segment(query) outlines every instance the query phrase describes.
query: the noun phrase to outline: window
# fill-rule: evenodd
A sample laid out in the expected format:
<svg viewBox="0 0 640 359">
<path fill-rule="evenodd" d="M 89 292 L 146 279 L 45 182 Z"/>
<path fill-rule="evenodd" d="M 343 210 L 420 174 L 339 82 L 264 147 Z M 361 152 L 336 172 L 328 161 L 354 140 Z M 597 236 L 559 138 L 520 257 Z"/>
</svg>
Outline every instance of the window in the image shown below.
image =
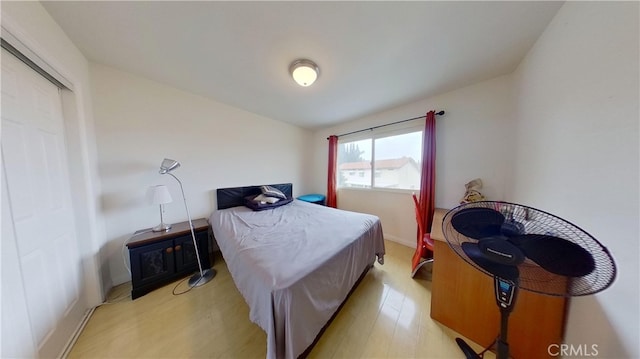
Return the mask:
<svg viewBox="0 0 640 359">
<path fill-rule="evenodd" d="M 337 182 L 339 187 L 371 187 L 371 153 L 372 139 L 365 139 L 363 140 L 355 141 L 343 143 L 339 143 L 338 147 Z"/>
<path fill-rule="evenodd" d="M 377 188 L 385 188 L 411 190 L 416 190 L 420 188 L 422 140 L 422 131 L 414 128 L 400 132 L 374 134 L 369 138 L 354 141 L 339 143 L 338 150 L 337 179 L 338 187 Z"/>
</svg>

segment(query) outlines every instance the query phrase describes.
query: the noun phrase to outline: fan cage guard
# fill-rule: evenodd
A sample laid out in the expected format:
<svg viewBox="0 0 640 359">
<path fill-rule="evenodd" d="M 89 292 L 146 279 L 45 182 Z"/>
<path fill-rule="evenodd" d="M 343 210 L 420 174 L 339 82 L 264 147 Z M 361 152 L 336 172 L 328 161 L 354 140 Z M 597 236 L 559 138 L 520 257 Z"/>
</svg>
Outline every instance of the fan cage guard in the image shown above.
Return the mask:
<svg viewBox="0 0 640 359">
<path fill-rule="evenodd" d="M 477 269 L 490 276 L 495 276 L 481 267 L 467 257 L 461 246 L 464 242 L 477 243 L 479 241 L 468 237 L 456 231 L 451 224 L 452 217 L 461 210 L 469 208 L 487 208 L 495 210 L 503 214 L 506 220 L 514 220 L 524 225 L 526 234 L 533 234 L 550 235 L 564 239 L 580 246 L 593 256 L 596 268 L 589 274 L 579 277 L 568 277 L 551 273 L 547 271 L 529 259 L 517 266 L 519 271 L 519 279 L 518 288 L 546 295 L 568 297 L 590 295 L 601 291 L 609 287 L 616 277 L 616 267 L 612 257 L 607 249 L 595 238 L 579 227 L 563 219 L 544 211 L 518 204 L 506 202 L 484 201 L 464 204 L 451 210 L 445 215 L 442 226 L 443 232 L 450 247 L 464 260 Z"/>
</svg>

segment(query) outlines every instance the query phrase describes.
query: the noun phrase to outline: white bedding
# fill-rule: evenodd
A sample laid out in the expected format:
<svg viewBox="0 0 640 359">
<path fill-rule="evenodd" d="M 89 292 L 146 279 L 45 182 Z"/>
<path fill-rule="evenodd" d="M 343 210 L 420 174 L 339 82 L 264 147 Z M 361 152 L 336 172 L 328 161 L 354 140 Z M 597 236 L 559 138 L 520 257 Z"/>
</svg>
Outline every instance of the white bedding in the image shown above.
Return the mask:
<svg viewBox="0 0 640 359">
<path fill-rule="evenodd" d="M 250 307 L 250 320 L 260 326 L 267 334 L 267 358 L 295 358 L 304 352 L 337 309 L 365 269 L 375 261 L 375 256 L 382 265 L 385 251 L 381 224 L 376 216 L 339 210 L 295 200 L 290 204 L 270 210 L 255 212 L 245 207 L 236 207 L 215 211 L 211 216 L 210 221 L 216 240 L 235 283 Z"/>
</svg>

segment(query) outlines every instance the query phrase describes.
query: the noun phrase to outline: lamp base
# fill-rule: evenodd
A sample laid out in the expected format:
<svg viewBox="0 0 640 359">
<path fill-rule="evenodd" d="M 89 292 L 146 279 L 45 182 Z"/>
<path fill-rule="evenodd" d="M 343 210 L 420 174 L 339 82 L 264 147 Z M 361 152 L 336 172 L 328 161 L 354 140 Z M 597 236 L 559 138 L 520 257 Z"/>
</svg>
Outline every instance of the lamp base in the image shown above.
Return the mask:
<svg viewBox="0 0 640 359">
<path fill-rule="evenodd" d="M 152 228 L 152 231 L 155 232 L 165 232 L 170 230 L 171 229 L 171 225 L 170 224 L 166 224 L 162 222 L 160 224 Z"/>
<path fill-rule="evenodd" d="M 196 272 L 189 280 L 188 283 L 189 287 L 195 287 L 203 285 L 210 281 L 216 275 L 216 271 L 213 269 L 207 269 L 202 271 L 202 276 L 200 272 Z"/>
</svg>

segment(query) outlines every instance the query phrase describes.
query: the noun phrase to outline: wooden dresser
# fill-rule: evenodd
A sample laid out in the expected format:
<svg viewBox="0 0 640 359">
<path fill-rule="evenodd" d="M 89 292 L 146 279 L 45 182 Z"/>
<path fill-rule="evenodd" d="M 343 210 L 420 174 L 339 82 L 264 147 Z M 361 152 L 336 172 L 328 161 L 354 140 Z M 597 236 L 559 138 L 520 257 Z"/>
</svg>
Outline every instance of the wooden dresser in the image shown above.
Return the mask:
<svg viewBox="0 0 640 359">
<path fill-rule="evenodd" d="M 155 289 L 174 281 L 199 271 L 198 261 L 189 222 L 174 223 L 169 231 L 153 232 L 149 228 L 135 232 L 127 244 L 129 250 L 132 281 L 131 299 L 135 299 Z M 211 230 L 208 221 L 204 218 L 192 220 L 192 222 L 202 269 L 208 269 L 212 266 L 209 257 L 208 243 Z"/>
<path fill-rule="evenodd" d="M 486 347 L 496 339 L 499 333 L 500 317 L 494 293 L 493 278 L 479 271 L 459 257 L 448 245 L 442 233 L 442 221 L 448 210 L 436 209 L 432 229 L 432 237 L 435 242 L 432 280 L 431 317 L 435 320 L 477 343 Z M 547 348 L 552 344 L 560 344 L 563 336 L 566 309 L 569 299 L 543 295 L 520 289 L 514 309 L 509 318 L 508 342 L 510 347 L 510 356 L 515 359 L 538 358 L 551 358 Z"/>
</svg>

